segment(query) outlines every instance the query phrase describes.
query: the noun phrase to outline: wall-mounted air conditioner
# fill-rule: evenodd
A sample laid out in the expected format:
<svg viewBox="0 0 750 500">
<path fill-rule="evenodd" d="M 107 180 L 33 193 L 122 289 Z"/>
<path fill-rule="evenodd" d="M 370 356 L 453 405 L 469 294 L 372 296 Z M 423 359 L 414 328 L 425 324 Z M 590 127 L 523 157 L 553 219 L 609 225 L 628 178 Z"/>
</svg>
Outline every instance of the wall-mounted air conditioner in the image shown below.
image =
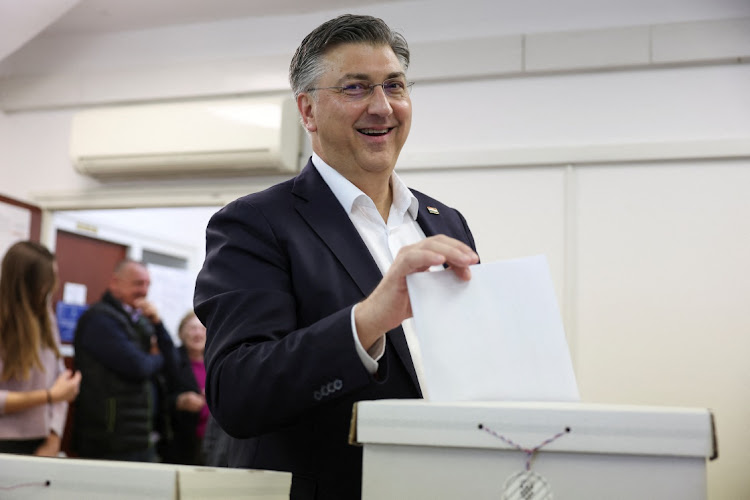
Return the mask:
<svg viewBox="0 0 750 500">
<path fill-rule="evenodd" d="M 135 105 L 89 109 L 76 114 L 72 122 L 71 145 L 72 162 L 79 172 L 100 178 L 129 178 L 147 176 L 195 176 L 259 173 L 292 173 L 299 169 L 301 125 L 294 100 L 289 97 L 242 98 Z"/>
</svg>

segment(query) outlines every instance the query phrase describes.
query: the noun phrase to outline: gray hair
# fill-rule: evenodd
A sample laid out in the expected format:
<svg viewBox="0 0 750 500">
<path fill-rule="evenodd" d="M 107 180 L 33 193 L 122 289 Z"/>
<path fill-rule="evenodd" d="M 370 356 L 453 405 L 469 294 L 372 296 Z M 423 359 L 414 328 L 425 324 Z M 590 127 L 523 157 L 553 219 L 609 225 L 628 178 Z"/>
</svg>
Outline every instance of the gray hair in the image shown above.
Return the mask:
<svg viewBox="0 0 750 500">
<path fill-rule="evenodd" d="M 398 59 L 405 73 L 408 68 L 410 55 L 408 45 L 405 39 L 401 34 L 394 31 L 381 19 L 370 16 L 345 14 L 330 20 L 320 25 L 304 38 L 291 60 L 289 71 L 289 79 L 295 98 L 301 93 L 314 86 L 325 70 L 322 59 L 328 49 L 342 44 L 357 43 L 362 43 L 374 45 L 389 45 Z"/>
<path fill-rule="evenodd" d="M 115 275 L 121 275 L 127 267 L 133 264 L 141 267 L 147 270 L 147 267 L 145 263 L 141 261 L 137 261 L 126 257 L 118 262 L 115 266 L 113 273 Z"/>
</svg>

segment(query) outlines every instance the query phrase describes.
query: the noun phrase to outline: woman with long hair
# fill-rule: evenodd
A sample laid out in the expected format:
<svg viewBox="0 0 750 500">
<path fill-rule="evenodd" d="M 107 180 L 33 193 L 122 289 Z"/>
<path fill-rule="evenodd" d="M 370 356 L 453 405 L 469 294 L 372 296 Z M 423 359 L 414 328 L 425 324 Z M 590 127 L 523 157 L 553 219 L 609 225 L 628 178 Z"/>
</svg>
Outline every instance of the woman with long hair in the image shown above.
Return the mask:
<svg viewBox="0 0 750 500">
<path fill-rule="evenodd" d="M 81 375 L 65 369 L 59 347 L 59 335 L 51 308 L 51 297 L 57 285 L 57 269 L 54 255 L 43 245 L 29 241 L 21 241 L 11 246 L 4 256 L 0 270 L 0 452 L 49 456 L 56 456 L 59 452 L 68 406 L 78 393 Z"/>
</svg>

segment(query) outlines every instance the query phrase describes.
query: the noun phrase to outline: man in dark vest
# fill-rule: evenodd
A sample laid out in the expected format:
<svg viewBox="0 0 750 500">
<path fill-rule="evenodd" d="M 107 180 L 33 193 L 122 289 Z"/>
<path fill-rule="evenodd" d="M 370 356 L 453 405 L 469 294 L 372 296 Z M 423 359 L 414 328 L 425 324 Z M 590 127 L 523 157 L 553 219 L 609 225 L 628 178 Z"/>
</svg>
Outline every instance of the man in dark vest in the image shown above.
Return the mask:
<svg viewBox="0 0 750 500">
<path fill-rule="evenodd" d="M 74 338 L 76 368 L 89 380 L 82 386 L 75 408 L 73 431 L 73 449 L 81 457 L 117 460 L 153 462 L 158 461 L 155 444 L 161 434 L 165 439 L 170 431 L 161 418 L 168 414 L 162 408 L 166 402 L 164 395 L 160 393 L 164 384 L 162 373 L 166 373 L 175 363 L 174 345 L 163 325 L 157 310 L 146 298 L 150 283 L 149 272 L 143 264 L 127 259 L 117 265 L 110 280 L 109 287 L 100 300 L 82 315 L 77 326 Z"/>
</svg>

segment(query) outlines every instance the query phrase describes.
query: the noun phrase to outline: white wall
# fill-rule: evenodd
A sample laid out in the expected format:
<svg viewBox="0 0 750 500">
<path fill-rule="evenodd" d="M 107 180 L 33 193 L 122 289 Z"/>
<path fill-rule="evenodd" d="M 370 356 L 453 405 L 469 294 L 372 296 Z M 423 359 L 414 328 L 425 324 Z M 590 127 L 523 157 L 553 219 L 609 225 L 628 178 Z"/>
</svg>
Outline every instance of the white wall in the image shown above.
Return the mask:
<svg viewBox="0 0 750 500">
<path fill-rule="evenodd" d="M 2 190 L 4 194 L 32 202 L 35 193 L 51 190 L 72 190 L 95 186 L 96 182 L 78 174 L 72 168 L 69 157 L 69 135 L 72 112 L 68 110 L 9 114 L 5 114 L 6 136 L 6 148 L 0 162 L 2 174 Z"/>
<path fill-rule="evenodd" d="M 10 154 L 8 149 L 8 135 L 9 137 L 8 125 L 5 113 L 0 110 L 0 184 L 5 185 L 6 179 L 10 179 L 10 166 L 6 162 L 6 158 L 9 158 Z M 6 194 L 12 191 L 3 189 L 0 192 Z M 13 192 L 20 192 L 20 189 L 14 189 Z"/>
<path fill-rule="evenodd" d="M 750 461 L 748 439 L 750 367 L 746 357 L 750 343 L 750 317 L 747 306 L 750 295 L 750 207 L 746 189 L 750 184 L 750 159 L 738 161 L 596 166 L 576 169 L 577 216 L 573 230 L 577 241 L 575 311 L 576 368 L 582 393 L 589 400 L 643 404 L 700 405 L 714 409 L 719 437 L 720 460 L 710 465 L 712 498 L 745 498 L 750 491 L 746 468 Z"/>
<path fill-rule="evenodd" d="M 744 191 L 750 180 L 750 49 L 750 29 L 732 39 L 732 30 L 748 21 L 713 24 L 715 19 L 750 15 L 748 1 L 692 2 L 601 2 L 577 16 L 564 9 L 544 16 L 534 14 L 541 4 L 508 2 L 468 2 L 478 9 L 443 10 L 443 1 L 427 12 L 422 3 L 372 9 L 416 39 L 414 70 L 414 125 L 399 168 L 407 183 L 460 209 L 469 220 L 484 261 L 540 253 L 548 255 L 566 325 L 582 396 L 585 401 L 710 407 L 715 411 L 721 458 L 708 466 L 711 499 L 750 497 L 750 477 L 744 472 L 750 460 L 750 369 L 744 355 L 750 351 L 750 318 L 744 313 L 750 300 L 750 204 Z M 0 117 L 2 184 L 4 194 L 59 206 L 67 200 L 125 206 L 148 200 L 184 205 L 190 198 L 223 200 L 276 183 L 280 178 L 256 178 L 210 185 L 198 181 L 104 184 L 74 173 L 67 158 L 69 123 L 74 110 L 91 103 L 186 96 L 279 90 L 287 84 L 280 72 L 297 42 L 274 36 L 280 19 L 110 35 L 101 39 L 40 40 L 3 67 L 17 72 L 6 82 L 4 103 L 17 111 Z M 321 19 L 319 15 L 288 18 L 284 29 L 306 32 Z M 562 67 L 529 72 L 528 65 L 559 61 Z M 558 30 L 608 28 L 613 30 L 561 35 Z M 530 53 L 528 40 L 548 48 Z M 573 52 L 562 50 L 567 43 L 579 44 Z M 576 1 L 559 2 L 570 10 Z M 156 71 L 168 62 L 169 71 Z M 680 21 L 686 24 L 655 26 Z"/>
<path fill-rule="evenodd" d="M 647 69 L 639 71 L 535 76 L 524 78 L 483 80 L 464 83 L 418 83 L 412 92 L 415 112 L 413 129 L 404 152 L 417 152 L 468 151 L 514 148 L 545 148 L 555 146 L 586 146 L 598 144 L 632 144 L 677 141 L 687 142 L 731 138 L 747 138 L 750 134 L 750 91 L 750 64 L 703 67 Z"/>
</svg>

